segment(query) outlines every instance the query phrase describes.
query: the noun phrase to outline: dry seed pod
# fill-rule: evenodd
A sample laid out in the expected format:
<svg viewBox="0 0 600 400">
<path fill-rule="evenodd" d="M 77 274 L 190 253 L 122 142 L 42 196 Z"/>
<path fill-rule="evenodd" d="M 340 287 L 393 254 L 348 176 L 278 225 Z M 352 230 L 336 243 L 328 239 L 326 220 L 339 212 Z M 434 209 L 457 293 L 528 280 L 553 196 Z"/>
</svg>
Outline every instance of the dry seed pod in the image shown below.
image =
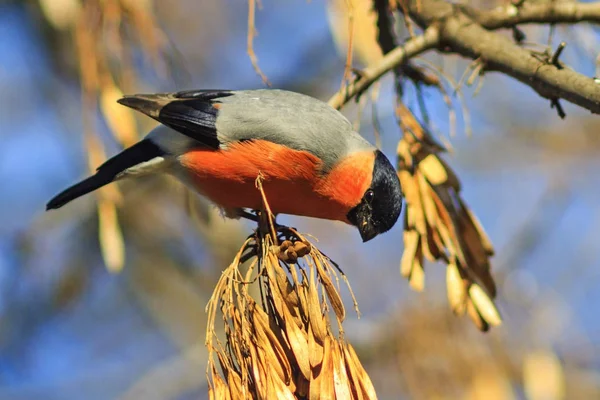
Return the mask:
<svg viewBox="0 0 600 400">
<path fill-rule="evenodd" d="M 281 296 L 281 292 L 278 290 L 272 290 L 270 294 L 269 298 L 272 302 L 273 305 L 278 316 L 282 316 L 284 312 L 284 309 L 288 310 L 286 305 L 285 305 L 283 300 Z M 273 279 L 272 272 L 267 272 L 271 281 L 273 281 Z"/>
<path fill-rule="evenodd" d="M 494 249 L 490 239 L 488 237 L 479 220 L 472 212 L 469 207 L 468 207 L 461 201 L 461 205 L 470 218 L 476 229 L 481 239 L 482 243 L 488 254 L 490 256 L 494 255 Z"/>
<path fill-rule="evenodd" d="M 490 267 L 487 250 L 483 246 L 479 235 L 473 223 L 465 212 L 461 210 L 459 224 L 461 228 L 461 235 L 465 250 L 465 254 L 468 260 L 469 271 L 474 279 L 483 286 L 492 298 L 496 296 L 496 286 L 490 271 Z"/>
<path fill-rule="evenodd" d="M 400 269 L 402 277 L 409 277 L 411 273 L 414 261 L 417 251 L 419 244 L 419 235 L 417 231 L 413 230 L 408 231 L 406 229 L 403 234 L 404 238 L 404 244 L 405 248 L 401 260 Z"/>
<path fill-rule="evenodd" d="M 311 371 L 310 370 L 307 334 L 299 328 L 288 310 L 284 305 L 283 309 L 283 313 L 285 328 L 285 332 L 296 362 L 305 378 L 309 380 Z"/>
<path fill-rule="evenodd" d="M 263 343 L 264 349 L 272 349 L 277 358 L 276 364 L 280 366 L 283 373 L 282 379 L 286 384 L 290 382 L 291 376 L 291 367 L 287 357 L 286 356 L 286 352 L 282 344 L 282 340 L 275 333 L 280 331 L 274 331 L 270 328 L 267 314 L 259 307 L 255 307 L 253 310 L 253 321 L 255 324 L 255 328 L 257 335 L 260 339 L 259 343 Z M 264 342 L 264 337 L 268 339 L 268 344 Z M 277 368 L 278 374 L 279 372 L 279 368 Z"/>
<path fill-rule="evenodd" d="M 269 360 L 269 366 L 273 368 L 282 381 L 289 382 L 291 373 L 289 363 L 285 357 L 285 353 L 278 343 L 276 346 L 269 338 L 264 330 L 264 326 L 261 322 L 254 319 L 255 323 L 256 341 L 259 348 L 263 349 L 263 357 Z"/>
<path fill-rule="evenodd" d="M 311 302 L 310 291 L 312 284 L 308 277 L 304 276 L 302 282 L 299 286 L 299 292 L 301 295 L 301 302 L 300 306 L 302 313 L 303 320 L 308 323 L 310 319 L 310 306 Z"/>
<path fill-rule="evenodd" d="M 430 196 L 429 189 L 426 179 L 423 174 L 418 174 L 416 177 L 418 182 L 421 205 L 426 222 L 425 227 L 425 231 L 420 235 L 422 244 L 421 246 L 421 250 L 426 258 L 433 261 L 437 258 L 434 253 L 439 257 L 439 252 L 433 241 L 433 236 L 432 232 L 435 230 L 437 218 L 437 212 L 435 204 Z M 429 238 L 432 242 L 430 247 Z"/>
<path fill-rule="evenodd" d="M 281 244 L 280 247 L 280 251 L 283 252 L 293 245 L 293 243 L 292 242 L 288 240 L 284 240 Z"/>
<path fill-rule="evenodd" d="M 314 370 L 320 366 L 323 360 L 323 352 L 324 354 L 323 346 L 325 339 L 323 339 L 323 343 L 319 343 L 316 339 L 312 327 L 309 327 L 308 337 L 309 359 L 310 364 L 313 369 L 313 376 L 314 374 Z"/>
<path fill-rule="evenodd" d="M 265 371 L 262 367 L 258 354 L 258 350 L 254 346 L 250 346 L 249 351 L 250 351 L 250 355 L 249 359 L 251 366 L 250 370 L 254 379 L 255 383 L 255 387 L 259 395 L 259 398 L 266 398 L 267 394 L 266 385 L 267 381 L 267 377 Z"/>
<path fill-rule="evenodd" d="M 436 160 L 439 167 L 444 169 L 444 172 L 446 176 L 446 180 L 442 184 L 453 189 L 457 192 L 461 191 L 461 186 L 460 182 L 454 172 L 444 160 L 435 155 Z M 434 185 L 434 182 L 429 181 Z"/>
<path fill-rule="evenodd" d="M 310 382 L 309 389 L 309 397 L 308 395 L 309 400 L 321 400 L 321 383 L 323 379 L 323 374 L 321 374 L 322 368 L 322 364 L 317 367 L 313 371 Z"/>
<path fill-rule="evenodd" d="M 368 375 L 364 369 L 354 349 L 350 343 L 345 343 L 344 351 L 345 353 L 345 358 L 349 364 L 352 364 L 352 366 L 349 370 L 353 368 L 356 374 L 360 388 L 362 389 L 364 397 L 368 399 L 378 399 L 373 385 Z"/>
<path fill-rule="evenodd" d="M 323 344 L 327 333 L 326 323 L 321 311 L 321 304 L 319 300 L 316 283 L 314 278 L 315 268 L 313 267 L 310 271 L 310 282 L 308 288 L 308 312 L 310 324 L 310 330 L 314 335 L 315 340 L 320 344 Z"/>
<path fill-rule="evenodd" d="M 299 307 L 299 300 L 297 292 L 294 289 L 287 276 L 285 272 L 282 268 L 274 268 L 276 276 L 276 280 L 277 286 L 289 305 L 295 307 Z"/>
<path fill-rule="evenodd" d="M 452 199 L 447 198 L 446 193 L 439 191 L 431 190 L 430 194 L 436 205 L 439 218 L 437 223 L 437 227 L 449 252 L 457 257 L 459 262 L 463 265 L 466 265 L 465 257 L 460 245 L 460 241 L 454 221 L 448 210 L 447 205 L 451 207 Z M 440 195 L 445 196 L 443 200 Z"/>
<path fill-rule="evenodd" d="M 297 241 L 294 245 L 294 250 L 299 258 L 303 257 L 308 254 L 310 253 L 310 247 L 306 244 L 300 241 Z"/>
<path fill-rule="evenodd" d="M 435 228 L 428 224 L 427 230 L 427 234 L 421 237 L 421 245 L 424 256 L 430 261 L 435 261 L 441 258 L 443 253 L 442 252 L 443 244 L 442 246 L 441 240 Z"/>
<path fill-rule="evenodd" d="M 441 218 L 438 222 L 437 228 L 442 241 L 448 252 L 451 256 L 455 257 L 459 257 L 463 253 L 458 250 L 459 248 L 455 246 L 453 237 L 450 230 L 446 226 L 443 220 Z"/>
<path fill-rule="evenodd" d="M 445 187 L 449 187 L 455 190 L 456 192 L 460 191 L 461 187 L 459 180 L 450 167 L 440 158 L 437 155 L 430 153 L 423 158 L 419 163 L 418 167 L 431 186 L 435 186 L 444 185 Z"/>
<path fill-rule="evenodd" d="M 406 211 L 404 221 L 404 229 L 407 230 L 415 230 L 416 232 L 416 218 L 414 209 L 415 207 L 411 205 L 411 204 L 407 202 L 406 205 Z"/>
<path fill-rule="evenodd" d="M 213 363 L 211 370 L 212 386 L 209 386 L 209 398 L 218 400 L 231 399 L 231 395 L 230 394 L 229 389 L 226 383 L 217 372 L 215 367 Z"/>
<path fill-rule="evenodd" d="M 352 399 L 352 392 L 350 388 L 350 383 L 346 369 L 343 354 L 340 348 L 341 344 L 338 342 L 332 343 L 332 356 L 334 380 L 334 387 L 336 399 Z"/>
<path fill-rule="evenodd" d="M 447 292 L 448 298 L 451 308 L 456 315 L 463 315 L 466 310 L 467 293 L 463 279 L 458 268 L 455 263 L 449 263 L 447 269 L 447 275 L 446 279 L 447 285 Z"/>
<path fill-rule="evenodd" d="M 279 252 L 275 254 L 277 254 L 277 258 L 282 261 L 287 262 L 289 262 L 289 257 L 287 253 L 288 251 L 288 249 L 284 250 L 286 251 L 279 251 Z"/>
<path fill-rule="evenodd" d="M 407 172 L 412 169 L 414 165 L 413 162 L 413 157 L 410 151 L 410 147 L 409 143 L 405 140 L 401 139 L 398 144 L 397 151 L 399 158 L 398 162 L 399 164 L 399 174 L 403 172 Z M 402 184 L 402 177 L 400 177 L 401 181 Z M 403 188 L 404 191 L 404 185 Z"/>
<path fill-rule="evenodd" d="M 345 318 L 345 309 L 342 302 L 341 298 L 334 285 L 331 279 L 327 273 L 324 269 L 320 261 L 315 258 L 315 263 L 318 269 L 319 277 L 324 288 L 328 298 L 336 315 L 340 322 L 343 322 Z"/>
<path fill-rule="evenodd" d="M 296 386 L 290 387 L 283 382 L 275 375 L 267 374 L 267 384 L 268 394 L 266 399 L 291 400 L 297 400 L 296 396 L 294 396 L 294 392 L 296 392 Z"/>
<path fill-rule="evenodd" d="M 303 377 L 299 377 L 299 378 L 296 390 L 296 396 L 299 398 L 305 398 L 309 393 L 310 388 L 309 387 L 310 383 L 309 380 L 308 380 Z"/>
<path fill-rule="evenodd" d="M 247 392 L 242 384 L 242 379 L 237 372 L 230 368 L 227 372 L 227 380 L 229 392 L 232 399 L 241 399 L 243 394 L 243 393 Z"/>
<path fill-rule="evenodd" d="M 398 176 L 401 183 L 403 193 L 407 203 L 412 205 L 416 203 L 415 198 L 416 200 L 416 190 L 418 190 L 416 183 L 413 176 L 409 171 L 405 170 L 401 170 L 398 172 Z"/>
<path fill-rule="evenodd" d="M 409 278 L 409 285 L 415 290 L 419 292 L 423 291 L 425 284 L 425 276 L 424 272 L 423 263 L 422 246 L 418 246 L 417 251 L 413 260 L 413 264 L 411 270 Z"/>
<path fill-rule="evenodd" d="M 502 320 L 500 315 L 496 307 L 487 294 L 483 290 L 480 286 L 475 283 L 470 286 L 469 291 L 469 295 L 474 305 L 478 312 L 485 321 L 492 326 L 496 326 L 501 324 Z"/>
<path fill-rule="evenodd" d="M 350 355 L 346 348 L 345 344 L 340 343 L 340 350 L 342 354 L 344 361 L 347 373 L 349 380 L 349 385 L 352 391 L 352 399 L 357 399 L 361 400 L 365 399 L 365 394 L 361 386 L 360 380 L 358 374 L 354 365 L 353 361 L 349 359 Z"/>
<path fill-rule="evenodd" d="M 478 312 L 473 303 L 470 297 L 467 300 L 467 313 L 473 322 L 477 327 L 478 329 L 482 331 L 486 331 L 489 329 L 489 325 L 486 322 L 481 316 Z"/>
<path fill-rule="evenodd" d="M 320 375 L 321 375 L 319 391 L 320 391 L 320 399 L 335 399 L 334 375 L 333 366 L 333 352 L 332 348 L 334 344 L 332 342 L 334 341 L 329 337 L 327 337 L 324 344 L 324 355 L 322 365 L 320 371 Z"/>
<path fill-rule="evenodd" d="M 423 174 L 428 181 L 433 185 L 439 185 L 445 183 L 448 179 L 448 175 L 446 169 L 437 156 L 433 154 L 429 154 L 423 159 L 419 163 L 419 169 Z"/>
<path fill-rule="evenodd" d="M 413 185 L 415 186 L 414 197 L 411 203 L 412 212 L 414 213 L 415 224 L 416 228 L 420 235 L 425 235 L 427 230 L 427 222 L 423 205 L 422 195 L 421 190 L 419 186 L 419 178 L 420 174 L 416 171 Z M 409 201 L 407 198 L 407 202 Z"/>
<path fill-rule="evenodd" d="M 298 256 L 294 249 L 292 248 L 288 248 L 285 252 L 286 262 L 295 263 L 297 262 Z"/>
</svg>

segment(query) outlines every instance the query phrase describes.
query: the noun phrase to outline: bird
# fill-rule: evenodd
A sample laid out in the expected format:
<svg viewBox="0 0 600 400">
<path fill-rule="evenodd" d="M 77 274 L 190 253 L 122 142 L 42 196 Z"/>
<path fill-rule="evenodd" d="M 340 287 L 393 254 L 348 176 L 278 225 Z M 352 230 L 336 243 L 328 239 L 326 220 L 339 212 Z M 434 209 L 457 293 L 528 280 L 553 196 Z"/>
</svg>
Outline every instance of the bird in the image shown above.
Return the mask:
<svg viewBox="0 0 600 400">
<path fill-rule="evenodd" d="M 356 226 L 364 243 L 395 226 L 402 209 L 403 194 L 397 172 L 387 157 L 357 132 L 345 116 L 325 102 L 304 94 L 280 89 L 255 89 L 251 90 L 189 90 L 166 93 L 124 95 L 117 102 L 151 117 L 160 123 L 141 140 L 101 164 L 93 175 L 59 193 L 47 203 L 46 210 L 57 209 L 78 198 L 112 182 L 143 175 L 164 173 L 172 175 L 188 187 L 209 199 L 229 218 L 252 215 L 247 210 L 261 210 L 262 196 L 255 186 L 257 177 L 261 175 L 264 192 L 273 214 L 285 214 L 339 221 Z"/>
</svg>

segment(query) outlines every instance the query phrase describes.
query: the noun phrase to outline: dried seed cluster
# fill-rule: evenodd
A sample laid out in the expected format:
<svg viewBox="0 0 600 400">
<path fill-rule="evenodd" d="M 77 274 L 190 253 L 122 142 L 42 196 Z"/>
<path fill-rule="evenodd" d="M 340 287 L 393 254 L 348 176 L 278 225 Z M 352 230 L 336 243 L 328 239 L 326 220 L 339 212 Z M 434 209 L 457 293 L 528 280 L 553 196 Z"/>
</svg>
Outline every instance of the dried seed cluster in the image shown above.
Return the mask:
<svg viewBox="0 0 600 400">
<path fill-rule="evenodd" d="M 478 328 L 484 331 L 501 323 L 501 317 L 493 301 L 496 294 L 496 286 L 490 271 L 490 257 L 494 252 L 492 244 L 475 216 L 460 196 L 460 182 L 448 165 L 437 155 L 446 149 L 436 142 L 422 127 L 408 108 L 401 103 L 396 110 L 404 133 L 397 150 L 399 158 L 398 173 L 406 200 L 407 206 L 404 223 L 404 238 L 405 248 L 401 263 L 401 274 L 408 278 L 411 287 L 419 291 L 423 290 L 425 277 L 423 266 L 424 257 L 431 261 L 441 260 L 447 264 L 447 283 L 448 299 L 453 312 L 458 315 L 468 314 Z"/>
<path fill-rule="evenodd" d="M 295 243 L 289 240 L 284 240 L 279 247 L 275 246 L 274 250 L 281 261 L 295 263 L 297 259 L 305 256 L 310 253 L 312 247 L 309 242 L 304 242 L 299 240 L 295 242 Z"/>
<path fill-rule="evenodd" d="M 272 234 L 258 232 L 245 242 L 231 265 L 223 272 L 207 307 L 209 318 L 206 343 L 210 353 L 207 374 L 210 379 L 210 399 L 376 399 L 375 391 L 353 348 L 344 338 L 342 324 L 345 317 L 345 309 L 338 291 L 340 277 L 347 283 L 344 275 L 331 261 L 301 235 L 288 228 L 281 228 L 287 232 L 280 246 L 272 238 Z M 224 321 L 225 342 L 220 341 L 215 331 L 215 320 L 219 311 Z M 339 337 L 333 333 L 329 315 L 334 315 L 338 325 Z"/>
</svg>

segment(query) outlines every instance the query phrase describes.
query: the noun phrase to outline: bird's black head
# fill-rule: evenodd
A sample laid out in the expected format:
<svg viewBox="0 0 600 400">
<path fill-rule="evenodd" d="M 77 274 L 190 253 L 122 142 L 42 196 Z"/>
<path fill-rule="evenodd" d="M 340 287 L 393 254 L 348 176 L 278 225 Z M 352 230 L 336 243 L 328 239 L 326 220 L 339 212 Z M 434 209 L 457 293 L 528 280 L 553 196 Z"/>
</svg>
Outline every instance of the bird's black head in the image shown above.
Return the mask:
<svg viewBox="0 0 600 400">
<path fill-rule="evenodd" d="M 381 151 L 376 150 L 372 181 L 371 185 L 363 196 L 360 203 L 348 212 L 347 217 L 351 224 L 355 225 L 359 231 L 363 242 L 367 242 L 379 234 L 387 231 L 392 228 L 398 219 L 402 208 L 402 195 L 400 182 L 396 171 L 390 162 Z"/>
</svg>

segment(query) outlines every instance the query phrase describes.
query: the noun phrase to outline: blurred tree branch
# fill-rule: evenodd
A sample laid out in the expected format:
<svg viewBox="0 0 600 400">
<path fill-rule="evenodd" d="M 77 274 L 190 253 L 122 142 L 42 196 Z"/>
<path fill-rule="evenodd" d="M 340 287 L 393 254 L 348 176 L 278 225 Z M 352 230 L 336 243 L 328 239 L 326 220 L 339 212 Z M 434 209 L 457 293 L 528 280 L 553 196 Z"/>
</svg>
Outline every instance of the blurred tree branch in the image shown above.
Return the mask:
<svg viewBox="0 0 600 400">
<path fill-rule="evenodd" d="M 535 23 L 539 24 L 558 23 L 574 23 L 585 22 L 600 23 L 600 2 L 587 3 L 575 2 L 561 2 L 551 1 L 538 3 L 524 2 L 518 6 L 514 4 L 510 4 L 488 11 L 484 11 L 476 9 L 467 5 L 460 5 L 458 6 L 461 11 L 486 29 L 493 30 L 503 28 L 509 28 L 519 24 Z"/>
</svg>

